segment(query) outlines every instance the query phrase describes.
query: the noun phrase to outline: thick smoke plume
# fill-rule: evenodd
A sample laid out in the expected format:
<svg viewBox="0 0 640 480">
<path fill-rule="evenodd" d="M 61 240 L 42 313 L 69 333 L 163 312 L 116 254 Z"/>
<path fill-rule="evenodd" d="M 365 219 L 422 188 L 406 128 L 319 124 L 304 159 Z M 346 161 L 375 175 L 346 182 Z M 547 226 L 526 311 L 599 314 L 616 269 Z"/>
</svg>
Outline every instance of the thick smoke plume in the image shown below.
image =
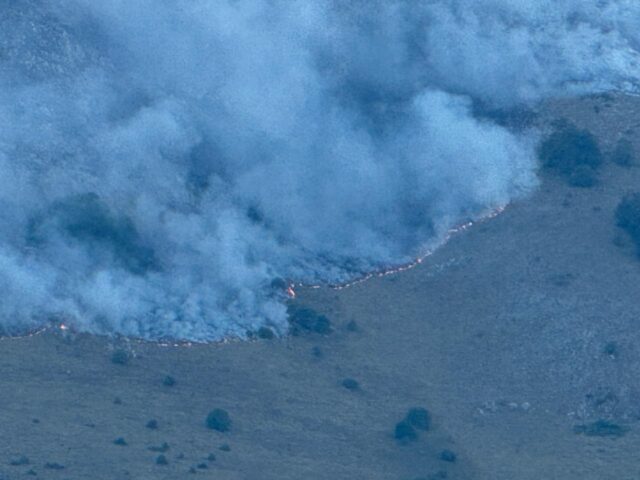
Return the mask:
<svg viewBox="0 0 640 480">
<path fill-rule="evenodd" d="M 281 279 L 299 282 L 339 282 L 383 266 L 407 261 L 438 240 L 450 227 L 526 193 L 536 184 L 533 134 L 511 131 L 473 112 L 531 104 L 553 96 L 578 95 L 616 89 L 632 90 L 639 75 L 640 5 L 634 1 L 541 1 L 476 0 L 408 2 L 379 1 L 107 0 L 0 0 L 0 330 L 12 334 L 61 320 L 82 331 L 211 341 L 268 325 L 282 333 L 287 329 Z"/>
</svg>

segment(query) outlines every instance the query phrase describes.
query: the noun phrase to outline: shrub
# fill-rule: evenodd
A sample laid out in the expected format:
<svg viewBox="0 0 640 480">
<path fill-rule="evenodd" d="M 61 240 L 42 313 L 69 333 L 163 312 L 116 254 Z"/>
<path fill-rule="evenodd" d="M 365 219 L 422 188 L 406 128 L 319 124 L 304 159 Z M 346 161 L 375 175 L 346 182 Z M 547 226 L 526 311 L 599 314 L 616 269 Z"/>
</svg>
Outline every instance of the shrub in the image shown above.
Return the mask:
<svg viewBox="0 0 640 480">
<path fill-rule="evenodd" d="M 19 457 L 10 461 L 9 464 L 12 466 L 22 466 L 27 465 L 30 463 L 29 458 L 23 455 Z"/>
<path fill-rule="evenodd" d="M 397 423 L 394 430 L 394 438 L 402 443 L 407 443 L 413 441 L 417 439 L 417 433 L 412 425 L 405 420 Z"/>
<path fill-rule="evenodd" d="M 61 470 L 65 468 L 65 466 L 56 462 L 47 462 L 46 464 L 45 462 L 44 468 L 54 470 Z"/>
<path fill-rule="evenodd" d="M 579 129 L 568 123 L 560 123 L 551 135 L 542 142 L 538 150 L 538 155 L 542 163 L 543 168 L 562 177 L 571 185 L 581 187 L 590 187 L 596 183 L 596 172 L 602 162 L 602 154 L 595 138 L 589 131 Z"/>
<path fill-rule="evenodd" d="M 268 340 L 272 339 L 276 336 L 275 335 L 272 329 L 267 327 L 262 326 L 258 331 L 257 334 L 259 338 Z"/>
<path fill-rule="evenodd" d="M 359 389 L 359 384 L 355 379 L 349 378 L 347 378 L 342 381 L 342 386 L 348 390 L 354 391 Z"/>
<path fill-rule="evenodd" d="M 213 409 L 208 415 L 206 419 L 206 426 L 211 429 L 221 432 L 226 432 L 230 430 L 231 426 L 231 420 L 227 411 L 222 409 Z"/>
<path fill-rule="evenodd" d="M 227 444 L 225 443 L 226 444 L 222 444 L 219 448 L 219 450 L 226 452 L 227 452 L 231 451 L 231 447 Z"/>
<path fill-rule="evenodd" d="M 173 386 L 176 384 L 176 380 L 172 376 L 168 375 L 166 376 L 165 376 L 162 382 L 164 386 L 172 387 Z"/>
<path fill-rule="evenodd" d="M 594 422 L 587 424 L 578 425 L 574 427 L 574 432 L 583 434 L 588 436 L 611 437 L 622 437 L 630 428 L 623 426 L 601 419 Z"/>
<path fill-rule="evenodd" d="M 156 457 L 155 463 L 158 465 L 164 466 L 168 465 L 168 461 L 165 455 L 161 454 Z"/>
<path fill-rule="evenodd" d="M 604 354 L 611 357 L 616 357 L 618 353 L 618 346 L 616 342 L 608 342 L 605 346 L 603 350 Z"/>
<path fill-rule="evenodd" d="M 611 155 L 611 161 L 621 166 L 631 166 L 634 162 L 634 154 L 633 147 L 630 141 L 624 139 L 620 139 L 617 143 Z"/>
<path fill-rule="evenodd" d="M 596 172 L 593 168 L 583 165 L 579 165 L 570 173 L 567 179 L 568 184 L 575 187 L 584 188 L 589 188 L 595 186 L 597 183 L 597 177 Z"/>
<path fill-rule="evenodd" d="M 356 321 L 355 320 L 351 320 L 347 325 L 346 327 L 349 332 L 357 332 L 359 329 L 359 327 Z"/>
<path fill-rule="evenodd" d="M 211 462 L 216 460 L 216 458 L 215 454 L 211 453 L 210 453 L 207 458 L 208 461 Z"/>
<path fill-rule="evenodd" d="M 332 330 L 330 321 L 326 316 L 319 314 L 314 310 L 310 308 L 301 306 L 290 305 L 287 310 L 292 334 L 297 335 L 304 331 L 309 332 L 313 332 L 325 335 L 331 333 Z"/>
<path fill-rule="evenodd" d="M 445 449 L 440 454 L 439 458 L 444 461 L 452 463 L 456 461 L 457 457 L 455 453 L 453 451 Z"/>
<path fill-rule="evenodd" d="M 157 420 L 153 419 L 150 419 L 146 424 L 146 428 L 154 430 L 158 428 L 158 424 Z"/>
<path fill-rule="evenodd" d="M 640 256 L 640 193 L 633 193 L 635 194 L 626 195 L 617 206 L 615 213 L 615 217 L 616 225 L 624 230 L 629 235 L 636 247 L 638 255 Z"/>
<path fill-rule="evenodd" d="M 112 442 L 116 445 L 122 446 L 126 446 L 128 445 L 124 438 L 122 437 L 118 437 Z"/>
<path fill-rule="evenodd" d="M 115 364 L 121 365 L 125 365 L 129 363 L 130 357 L 129 353 L 126 350 L 122 349 L 118 349 L 114 350 L 111 356 L 111 362 Z"/>
<path fill-rule="evenodd" d="M 430 413 L 424 408 L 420 407 L 416 407 L 410 409 L 407 413 L 405 419 L 407 423 L 420 430 L 427 431 L 430 429 L 431 424 L 431 420 Z"/>
<path fill-rule="evenodd" d="M 170 448 L 169 444 L 166 442 L 162 442 L 164 443 L 160 446 L 154 446 L 148 447 L 148 450 L 154 452 L 160 453 L 164 453 L 168 451 Z"/>
<path fill-rule="evenodd" d="M 203 462 L 197 465 L 198 470 L 199 469 L 207 469 L 208 467 L 209 466 L 205 463 Z"/>
</svg>

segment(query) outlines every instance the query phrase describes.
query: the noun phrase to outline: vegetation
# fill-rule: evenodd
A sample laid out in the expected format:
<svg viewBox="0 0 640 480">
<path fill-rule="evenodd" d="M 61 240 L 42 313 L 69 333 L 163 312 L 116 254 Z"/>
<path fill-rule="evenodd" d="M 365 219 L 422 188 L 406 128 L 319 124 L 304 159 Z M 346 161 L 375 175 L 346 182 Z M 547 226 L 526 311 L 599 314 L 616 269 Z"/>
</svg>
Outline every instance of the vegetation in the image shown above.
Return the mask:
<svg viewBox="0 0 640 480">
<path fill-rule="evenodd" d="M 146 428 L 153 430 L 155 430 L 158 428 L 158 424 L 157 420 L 153 419 L 150 419 L 146 424 Z"/>
<path fill-rule="evenodd" d="M 211 429 L 221 432 L 228 432 L 231 428 L 231 420 L 229 415 L 227 411 L 222 409 L 213 409 L 208 415 L 206 419 L 206 426 Z"/>
<path fill-rule="evenodd" d="M 359 329 L 359 327 L 356 321 L 354 320 L 350 320 L 352 321 L 348 322 L 346 327 L 349 332 L 357 332 Z"/>
<path fill-rule="evenodd" d="M 342 381 L 342 386 L 348 390 L 354 391 L 359 389 L 359 382 L 352 378 L 347 378 Z"/>
<path fill-rule="evenodd" d="M 126 350 L 122 349 L 117 349 L 115 350 L 114 350 L 111 356 L 111 362 L 118 365 L 125 365 L 129 363 L 130 357 L 129 353 Z"/>
<path fill-rule="evenodd" d="M 615 213 L 615 217 L 616 225 L 624 230 L 629 236 L 636 247 L 638 256 L 640 257 L 640 193 L 633 193 L 635 194 L 626 195 L 617 206 Z"/>
<path fill-rule="evenodd" d="M 594 136 L 588 130 L 581 130 L 568 123 L 564 122 L 559 124 L 554 132 L 542 142 L 538 150 L 538 155 L 544 169 L 563 178 L 567 183 L 573 186 L 585 188 L 593 186 L 597 183 L 597 171 L 602 163 L 602 153 Z"/>
<path fill-rule="evenodd" d="M 609 437 L 620 437 L 627 433 L 630 428 L 623 426 L 601 419 L 594 422 L 586 424 L 578 425 L 574 427 L 574 432 L 583 434 L 588 436 Z"/>
<path fill-rule="evenodd" d="M 176 384 L 176 380 L 172 376 L 168 375 L 166 376 L 165 376 L 162 382 L 164 386 L 172 387 L 173 386 Z"/>
<path fill-rule="evenodd" d="M 303 332 L 313 332 L 325 335 L 331 333 L 332 329 L 330 321 L 326 316 L 319 314 L 314 310 L 310 308 L 302 306 L 290 305 L 287 311 L 289 318 L 290 328 L 292 335 L 298 335 Z"/>
<path fill-rule="evenodd" d="M 163 453 L 167 452 L 170 448 L 169 443 L 165 442 L 160 446 L 152 446 L 147 449 L 153 452 Z"/>
<path fill-rule="evenodd" d="M 267 327 L 262 326 L 258 331 L 257 334 L 259 338 L 268 340 L 272 339 L 276 336 L 275 335 L 272 329 Z"/>
<path fill-rule="evenodd" d="M 394 438 L 402 443 L 407 443 L 412 441 L 417 440 L 418 435 L 413 426 L 405 420 L 397 423 L 394 430 Z"/>
<path fill-rule="evenodd" d="M 12 466 L 22 466 L 27 465 L 30 463 L 29 458 L 23 455 L 19 457 L 10 461 L 9 464 Z"/>
<path fill-rule="evenodd" d="M 165 455 L 161 454 L 156 457 L 155 463 L 158 465 L 164 466 L 168 465 L 168 461 Z"/>
<path fill-rule="evenodd" d="M 226 452 L 227 452 L 231 451 L 231 447 L 227 444 L 225 443 L 226 444 L 222 444 L 219 448 L 219 450 Z"/>
<path fill-rule="evenodd" d="M 123 437 L 118 437 L 112 442 L 116 445 L 123 446 L 127 446 L 128 444 Z"/>
<path fill-rule="evenodd" d="M 451 450 L 445 449 L 440 454 L 439 458 L 444 461 L 453 463 L 454 462 L 455 462 L 457 458 L 456 454 L 452 451 Z"/>
<path fill-rule="evenodd" d="M 625 139 L 620 139 L 617 143 L 611 155 L 611 161 L 621 166 L 625 166 L 626 167 L 631 166 L 634 162 L 634 153 L 633 146 L 629 140 Z"/>
<path fill-rule="evenodd" d="M 431 420 L 430 413 L 424 408 L 420 407 L 416 407 L 411 409 L 406 413 L 405 421 L 417 429 L 425 431 L 429 431 L 431 424 Z"/>
</svg>

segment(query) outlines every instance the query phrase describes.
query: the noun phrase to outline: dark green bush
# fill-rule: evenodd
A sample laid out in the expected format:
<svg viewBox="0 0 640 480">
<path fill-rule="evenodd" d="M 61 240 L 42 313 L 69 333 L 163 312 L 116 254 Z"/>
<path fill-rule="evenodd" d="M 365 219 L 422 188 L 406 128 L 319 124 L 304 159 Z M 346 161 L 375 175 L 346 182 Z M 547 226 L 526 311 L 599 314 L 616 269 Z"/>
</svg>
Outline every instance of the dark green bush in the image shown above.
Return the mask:
<svg viewBox="0 0 640 480">
<path fill-rule="evenodd" d="M 208 415 L 206 419 L 206 426 L 211 429 L 221 432 L 226 432 L 230 430 L 231 426 L 231 420 L 229 415 L 227 411 L 222 409 L 213 409 Z"/>
<path fill-rule="evenodd" d="M 580 187 L 592 187 L 596 182 L 597 171 L 602 163 L 602 154 L 595 138 L 589 131 L 579 129 L 565 122 L 558 125 L 555 131 L 540 144 L 538 151 L 538 155 L 545 170 L 558 175 L 565 179 L 570 185 Z"/>
<path fill-rule="evenodd" d="M 118 437 L 112 442 L 116 445 L 123 446 L 127 446 L 128 444 L 124 438 L 122 437 Z"/>
<path fill-rule="evenodd" d="M 394 430 L 394 438 L 402 443 L 407 443 L 413 441 L 417 439 L 417 433 L 412 425 L 405 420 L 397 423 Z"/>
<path fill-rule="evenodd" d="M 331 333 L 332 330 L 330 321 L 326 316 L 319 314 L 313 309 L 306 307 L 293 305 L 289 305 L 287 311 L 289 319 L 291 334 L 297 335 L 303 332 L 313 332 L 325 335 Z"/>
<path fill-rule="evenodd" d="M 616 225 L 624 230 L 630 237 L 636 247 L 638 255 L 640 256 L 640 193 L 634 193 L 624 197 L 618 205 L 615 212 L 615 217 Z"/>
<path fill-rule="evenodd" d="M 634 162 L 634 151 L 633 146 L 629 140 L 625 139 L 620 139 L 617 143 L 611 155 L 611 161 L 621 166 L 625 166 L 626 167 L 631 166 Z"/>
<path fill-rule="evenodd" d="M 611 437 L 620 437 L 628 432 L 629 428 L 624 426 L 619 425 L 606 420 L 601 419 L 591 423 L 574 426 L 574 432 L 583 434 L 588 436 Z"/>
<path fill-rule="evenodd" d="M 424 408 L 420 407 L 410 408 L 405 418 L 405 421 L 414 427 L 420 430 L 427 431 L 430 429 L 431 423 L 431 417 L 429 412 Z"/>
<path fill-rule="evenodd" d="M 444 461 L 453 463 L 454 462 L 455 462 L 457 458 L 456 454 L 452 451 L 451 450 L 445 449 L 440 454 L 439 458 Z"/>
<path fill-rule="evenodd" d="M 125 350 L 121 349 L 118 349 L 114 350 L 111 356 L 111 361 L 112 363 L 120 365 L 124 365 L 128 364 L 130 357 L 129 353 Z"/>
<path fill-rule="evenodd" d="M 276 336 L 275 335 L 272 329 L 267 327 L 262 327 L 258 330 L 257 334 L 259 338 L 268 340 L 272 339 Z"/>
<path fill-rule="evenodd" d="M 165 455 L 161 454 L 156 457 L 155 463 L 158 465 L 164 466 L 168 465 L 168 461 Z"/>
<path fill-rule="evenodd" d="M 167 442 L 163 442 L 163 444 L 159 446 L 154 446 L 148 447 L 148 450 L 154 452 L 160 453 L 164 453 L 168 451 L 170 448 L 169 444 Z"/>
<path fill-rule="evenodd" d="M 158 424 L 157 420 L 153 419 L 150 419 L 146 424 L 146 428 L 153 429 L 151 430 L 155 430 L 158 428 Z"/>
<path fill-rule="evenodd" d="M 173 386 L 176 384 L 176 380 L 172 376 L 168 375 L 166 376 L 165 376 L 162 382 L 164 386 L 172 387 Z"/>
<path fill-rule="evenodd" d="M 359 384 L 355 379 L 351 378 L 347 378 L 342 381 L 342 386 L 347 389 L 350 390 L 354 391 L 359 389 Z"/>
<path fill-rule="evenodd" d="M 24 455 L 10 461 L 9 464 L 12 466 L 20 466 L 29 465 L 30 463 L 29 459 L 25 456 Z"/>
</svg>

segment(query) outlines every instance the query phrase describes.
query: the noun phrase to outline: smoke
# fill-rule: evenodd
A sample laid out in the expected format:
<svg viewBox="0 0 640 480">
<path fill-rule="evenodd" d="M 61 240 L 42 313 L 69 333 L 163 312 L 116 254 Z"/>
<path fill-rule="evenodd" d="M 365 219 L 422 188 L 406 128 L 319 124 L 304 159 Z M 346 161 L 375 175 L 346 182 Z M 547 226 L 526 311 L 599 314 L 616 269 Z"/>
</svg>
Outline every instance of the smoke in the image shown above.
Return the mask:
<svg viewBox="0 0 640 480">
<path fill-rule="evenodd" d="M 472 0 L 413 2 L 340 2 L 211 0 L 0 0 L 0 330 L 12 334 L 62 319 L 82 331 L 203 341 L 243 335 L 266 324 L 283 334 L 287 327 L 281 279 L 299 282 L 339 282 L 383 266 L 405 262 L 437 242 L 450 227 L 529 192 L 536 184 L 533 134 L 508 129 L 474 113 L 479 104 L 495 110 L 531 104 L 550 97 L 635 89 L 638 66 L 640 7 L 635 1 L 540 1 Z"/>
</svg>

